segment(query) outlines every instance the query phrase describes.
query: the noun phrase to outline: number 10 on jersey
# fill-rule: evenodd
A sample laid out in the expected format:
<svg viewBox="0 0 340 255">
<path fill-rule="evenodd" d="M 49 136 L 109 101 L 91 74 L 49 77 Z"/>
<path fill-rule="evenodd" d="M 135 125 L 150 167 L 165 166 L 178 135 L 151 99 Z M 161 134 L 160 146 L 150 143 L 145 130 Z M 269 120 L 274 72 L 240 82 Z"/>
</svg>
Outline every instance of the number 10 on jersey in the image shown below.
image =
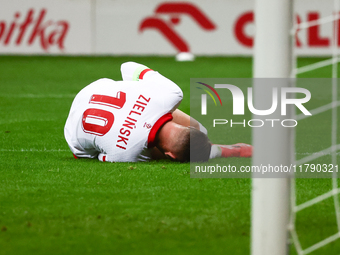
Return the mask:
<svg viewBox="0 0 340 255">
<path fill-rule="evenodd" d="M 82 125 L 84 132 L 96 135 L 101 136 L 105 135 L 111 128 L 114 122 L 114 114 L 110 111 L 94 108 L 89 108 L 84 111 L 82 118 Z M 89 104 L 94 104 L 102 105 L 114 108 L 119 110 L 123 107 L 126 101 L 126 93 L 119 91 L 115 97 L 104 95 L 93 94 L 90 99 Z"/>
</svg>

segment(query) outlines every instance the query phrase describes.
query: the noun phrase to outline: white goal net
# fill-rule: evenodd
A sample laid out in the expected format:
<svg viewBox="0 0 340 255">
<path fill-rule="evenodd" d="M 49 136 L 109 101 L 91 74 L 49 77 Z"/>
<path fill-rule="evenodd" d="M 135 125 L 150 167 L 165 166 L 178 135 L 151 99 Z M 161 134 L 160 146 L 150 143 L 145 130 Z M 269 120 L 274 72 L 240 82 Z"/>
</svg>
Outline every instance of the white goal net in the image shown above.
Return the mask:
<svg viewBox="0 0 340 255">
<path fill-rule="evenodd" d="M 255 17 L 256 31 L 254 53 L 254 78 L 295 78 L 324 67 L 331 66 L 331 71 L 329 77 L 332 81 L 328 103 L 310 110 L 311 116 L 290 114 L 290 118 L 294 118 L 301 123 L 325 114 L 324 118 L 331 119 L 330 124 L 325 128 L 330 135 L 328 145 L 316 152 L 306 153 L 302 156 L 295 153 L 295 131 L 290 132 L 279 130 L 267 130 L 253 129 L 253 138 L 254 152 L 252 165 L 263 164 L 303 165 L 311 163 L 326 155 L 330 157 L 328 164 L 338 165 L 337 159 L 340 148 L 338 128 L 338 107 L 340 106 L 338 86 L 338 63 L 340 59 L 338 52 L 339 40 L 339 0 L 334 0 L 334 6 L 331 14 L 312 21 L 293 24 L 293 0 L 255 0 Z M 326 246 L 340 247 L 334 242 L 340 242 L 340 217 L 338 172 L 334 171 L 332 178 L 324 179 L 308 179 L 316 185 L 321 182 L 330 182 L 326 189 L 314 196 L 310 196 L 306 199 L 301 199 L 299 185 L 305 179 L 283 178 L 252 178 L 252 232 L 251 251 L 252 255 L 285 255 L 289 253 L 289 244 L 293 245 L 290 250 L 296 250 L 297 255 L 312 254 L 323 254 L 322 250 L 327 250 L 327 255 L 338 255 L 340 250 L 335 249 L 325 249 Z M 328 59 L 304 66 L 297 66 L 297 55 L 294 41 L 298 32 L 319 25 L 329 25 L 332 32 L 332 56 Z M 327 201 L 328 211 L 325 217 L 328 225 L 332 225 L 332 233 L 323 233 L 316 238 L 312 239 L 314 233 L 308 233 L 308 230 L 301 231 L 299 224 L 300 215 L 316 206 L 323 207 Z M 254 86 L 255 98 L 257 93 L 259 102 L 265 100 L 264 95 L 268 89 L 257 85 L 255 80 Z M 313 210 L 303 222 L 310 228 L 313 224 Z M 272 146 L 274 138 L 280 146 Z M 328 219 L 330 215 L 334 216 L 333 222 Z M 319 226 L 323 226 L 323 222 L 318 222 Z M 306 242 L 306 234 L 310 240 Z M 329 208 L 330 200 L 332 204 Z M 332 213 L 328 213 L 331 209 Z"/>
<path fill-rule="evenodd" d="M 296 251 L 299 255 L 309 254 L 335 241 L 340 238 L 340 217 L 339 196 L 340 190 L 338 183 L 337 172 L 333 171 L 333 178 L 326 181 L 331 182 L 331 190 L 302 203 L 297 204 L 297 186 L 300 179 L 291 179 L 291 190 L 290 195 L 291 207 L 289 229 L 292 241 L 295 247 Z M 295 165 L 303 165 L 325 155 L 331 155 L 331 164 L 337 166 L 337 151 L 340 150 L 340 145 L 337 140 L 338 132 L 338 109 L 340 102 L 338 96 L 338 63 L 340 59 L 338 51 L 339 25 L 339 0 L 334 0 L 333 14 L 312 21 L 294 24 L 290 34 L 294 40 L 297 31 L 315 26 L 326 25 L 331 26 L 333 33 L 331 42 L 332 52 L 332 57 L 325 60 L 316 62 L 305 66 L 297 67 L 297 55 L 296 50 L 292 49 L 293 57 L 292 70 L 291 77 L 296 77 L 302 74 L 310 72 L 330 65 L 332 70 L 329 77 L 332 77 L 332 85 L 331 92 L 332 96 L 331 103 L 323 105 L 310 111 L 313 116 L 300 115 L 296 116 L 299 121 L 309 117 L 312 118 L 317 115 L 331 110 L 331 127 L 328 129 L 331 134 L 331 139 L 329 142 L 329 147 L 295 161 Z M 296 219 L 299 213 L 309 208 L 330 198 L 333 198 L 334 214 L 337 230 L 331 235 L 307 247 L 301 245 L 299 232 L 296 227 Z"/>
</svg>

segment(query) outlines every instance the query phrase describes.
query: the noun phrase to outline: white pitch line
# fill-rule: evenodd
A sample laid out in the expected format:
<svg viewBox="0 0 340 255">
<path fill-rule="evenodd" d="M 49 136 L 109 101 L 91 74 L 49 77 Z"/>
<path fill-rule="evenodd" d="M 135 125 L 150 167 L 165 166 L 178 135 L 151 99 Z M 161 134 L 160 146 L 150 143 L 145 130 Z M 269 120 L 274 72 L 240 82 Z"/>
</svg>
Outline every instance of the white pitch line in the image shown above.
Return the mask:
<svg viewBox="0 0 340 255">
<path fill-rule="evenodd" d="M 34 149 L 36 148 L 25 149 L 21 148 L 23 149 L 0 149 L 0 152 L 67 152 L 71 150 L 59 149 Z"/>
<path fill-rule="evenodd" d="M 0 125 L 3 125 L 16 123 L 31 122 L 47 122 L 58 121 L 58 119 L 13 119 L 11 120 L 0 120 Z"/>
<path fill-rule="evenodd" d="M 0 152 L 66 152 L 70 150 L 64 149 L 34 149 L 36 148 L 25 149 L 21 148 L 23 149 L 0 149 Z M 329 155 L 332 153 L 314 152 L 305 152 L 303 153 L 294 153 L 297 155 L 317 155 L 319 154 L 321 156 Z M 340 153 L 336 153 L 339 154 L 340 154 Z"/>
</svg>

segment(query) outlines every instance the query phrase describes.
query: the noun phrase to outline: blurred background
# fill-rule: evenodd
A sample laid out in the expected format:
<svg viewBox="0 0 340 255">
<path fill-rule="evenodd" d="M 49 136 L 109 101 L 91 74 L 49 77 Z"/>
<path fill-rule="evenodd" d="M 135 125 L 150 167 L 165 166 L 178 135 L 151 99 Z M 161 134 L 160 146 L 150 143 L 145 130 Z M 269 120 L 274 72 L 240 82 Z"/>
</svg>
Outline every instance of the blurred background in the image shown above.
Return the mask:
<svg viewBox="0 0 340 255">
<path fill-rule="evenodd" d="M 181 52 L 189 52 L 195 55 L 204 56 L 218 55 L 229 56 L 251 56 L 254 42 L 254 0 L 206 0 L 184 1 L 144 0 L 35 0 L 17 0 L 7 1 L 1 0 L 0 19 L 0 54 L 41 54 L 76 55 L 175 55 Z M 331 55 L 331 40 L 332 28 L 327 24 L 321 24 L 298 30 L 296 34 L 296 47 L 298 55 L 309 56 Z M 318 1 L 304 0 L 294 1 L 295 23 L 309 22 L 333 13 L 333 0 Z"/>
</svg>

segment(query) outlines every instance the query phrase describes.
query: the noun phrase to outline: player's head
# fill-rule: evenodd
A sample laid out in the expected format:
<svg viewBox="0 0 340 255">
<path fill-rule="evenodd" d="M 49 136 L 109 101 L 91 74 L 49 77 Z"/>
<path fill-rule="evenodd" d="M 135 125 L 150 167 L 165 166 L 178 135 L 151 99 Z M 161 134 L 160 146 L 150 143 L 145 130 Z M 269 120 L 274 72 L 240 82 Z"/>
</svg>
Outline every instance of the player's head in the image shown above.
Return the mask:
<svg viewBox="0 0 340 255">
<path fill-rule="evenodd" d="M 206 134 L 194 128 L 190 128 L 190 162 L 204 162 L 209 160 L 211 149 L 211 143 Z"/>
<path fill-rule="evenodd" d="M 200 131 L 194 128 L 190 128 L 182 126 L 172 122 L 170 122 L 166 128 L 166 139 L 162 138 L 159 144 L 159 149 L 167 156 L 171 158 L 176 161 L 183 162 L 193 162 L 206 161 L 209 159 L 211 147 L 211 143 L 206 135 Z"/>
</svg>

